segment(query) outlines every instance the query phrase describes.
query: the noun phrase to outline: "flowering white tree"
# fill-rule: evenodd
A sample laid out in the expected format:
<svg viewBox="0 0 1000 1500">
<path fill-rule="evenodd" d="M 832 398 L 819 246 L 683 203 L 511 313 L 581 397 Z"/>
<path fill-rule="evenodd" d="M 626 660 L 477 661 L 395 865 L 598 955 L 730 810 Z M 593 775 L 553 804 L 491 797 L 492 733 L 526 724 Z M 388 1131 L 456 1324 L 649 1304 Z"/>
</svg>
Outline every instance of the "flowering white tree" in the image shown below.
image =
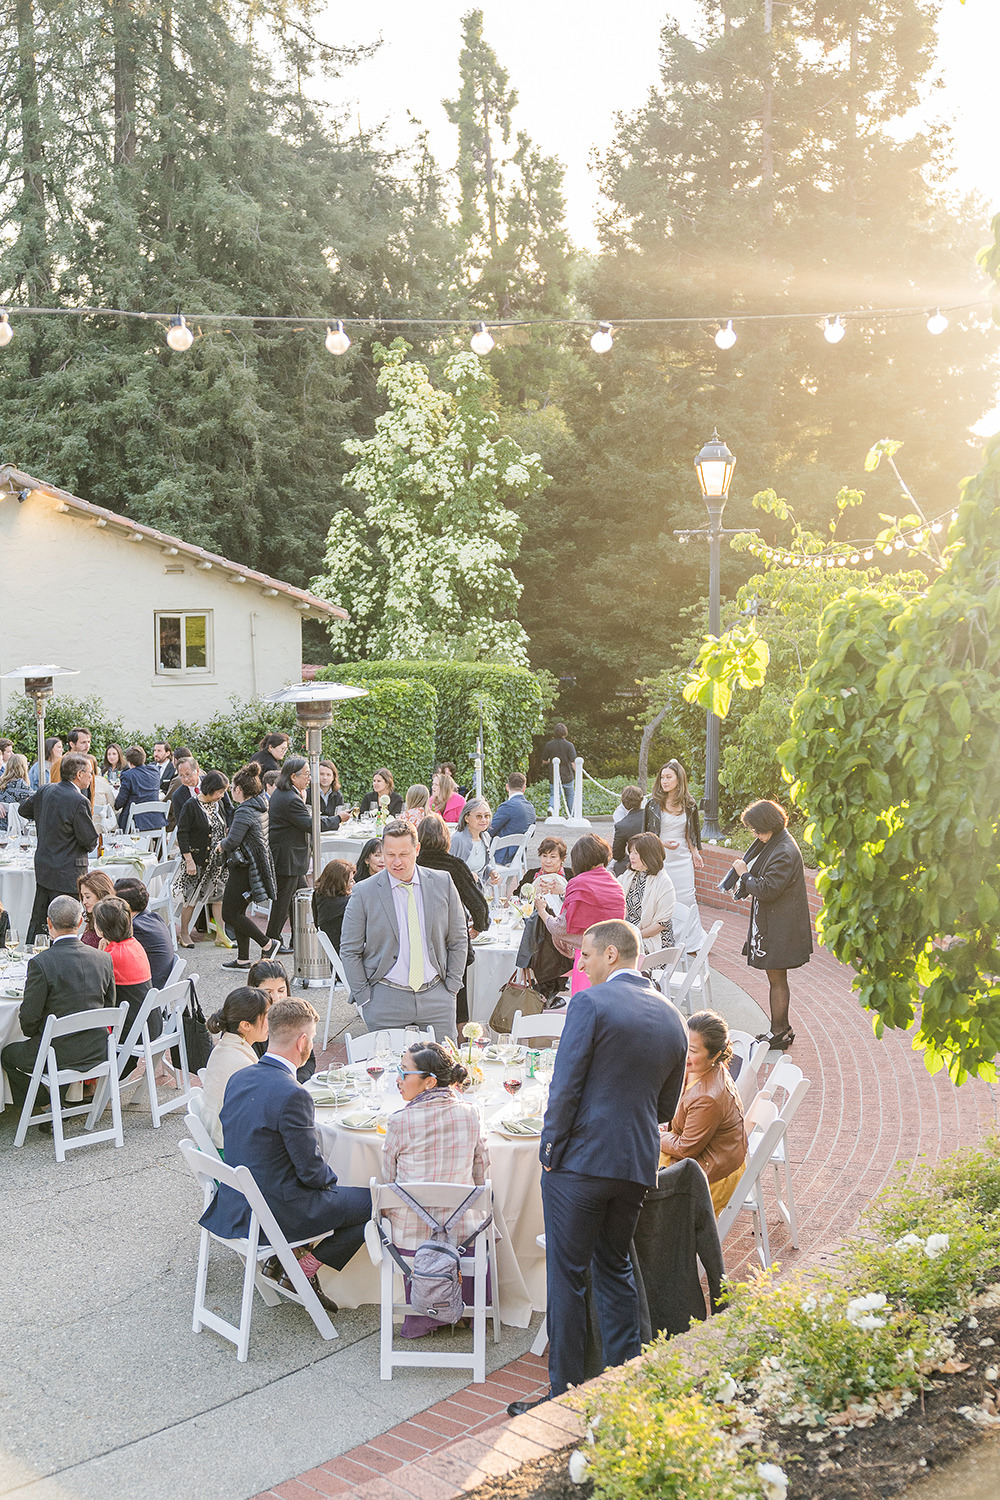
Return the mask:
<svg viewBox="0 0 1000 1500">
<path fill-rule="evenodd" d="M 477 355 L 467 351 L 451 358 L 445 372 L 454 393 L 434 388 L 425 365 L 406 361 L 407 344 L 398 338 L 389 349 L 375 345 L 375 358 L 382 364 L 378 380 L 389 408 L 377 421 L 374 438 L 345 445 L 358 459 L 346 480 L 369 502 L 360 518 L 345 509 L 335 515 L 328 534 L 323 573 L 312 582 L 313 592 L 345 606 L 351 620 L 330 625 L 331 645 L 350 656 L 398 659 L 421 657 L 496 659 L 527 666 L 527 636 L 515 617 L 521 587 L 509 566 L 520 549 L 520 522 L 504 501 L 515 497 L 522 503 L 540 495 L 548 481 L 537 454 L 525 454 L 515 441 L 501 434 L 499 417 L 487 404 L 492 382 Z"/>
</svg>

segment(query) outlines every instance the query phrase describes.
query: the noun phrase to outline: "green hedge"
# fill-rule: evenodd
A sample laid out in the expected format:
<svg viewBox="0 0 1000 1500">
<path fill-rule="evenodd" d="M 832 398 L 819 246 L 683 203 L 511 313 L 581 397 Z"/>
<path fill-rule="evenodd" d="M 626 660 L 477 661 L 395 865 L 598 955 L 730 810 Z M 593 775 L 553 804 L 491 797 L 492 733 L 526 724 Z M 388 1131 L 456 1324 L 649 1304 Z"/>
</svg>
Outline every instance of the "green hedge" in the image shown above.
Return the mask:
<svg viewBox="0 0 1000 1500">
<path fill-rule="evenodd" d="M 484 729 L 484 788 L 491 799 L 502 797 L 505 775 L 514 770 L 526 771 L 533 736 L 541 730 L 542 690 L 536 678 L 525 668 L 495 664 L 448 661 L 370 661 L 330 666 L 318 675 L 323 679 L 362 684 L 388 678 L 429 684 L 436 694 L 435 759 L 454 761 L 461 783 L 472 784 L 474 769 L 472 754 L 476 746 L 480 711 Z"/>
<path fill-rule="evenodd" d="M 97 697 L 78 699 L 64 694 L 54 694 L 47 704 L 45 726 L 46 738 L 57 735 L 63 738 L 64 748 L 68 749 L 68 733 L 75 727 L 89 727 L 92 733 L 92 751 L 100 760 L 108 743 L 116 743 L 124 749 L 136 741 L 134 730 L 127 729 L 121 720 L 107 717 L 103 702 Z M 10 700 L 8 710 L 0 726 L 0 734 L 12 740 L 18 752 L 27 756 L 30 765 L 36 758 L 36 714 L 33 700 L 20 694 Z"/>
</svg>

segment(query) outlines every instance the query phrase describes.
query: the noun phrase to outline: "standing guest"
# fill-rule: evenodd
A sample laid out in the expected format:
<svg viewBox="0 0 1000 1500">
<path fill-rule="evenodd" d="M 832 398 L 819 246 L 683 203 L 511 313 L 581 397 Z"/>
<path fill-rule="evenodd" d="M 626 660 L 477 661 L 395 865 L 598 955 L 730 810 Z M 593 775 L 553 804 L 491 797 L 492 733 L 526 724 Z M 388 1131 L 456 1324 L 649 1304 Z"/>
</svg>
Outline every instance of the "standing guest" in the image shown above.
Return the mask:
<svg viewBox="0 0 1000 1500">
<path fill-rule="evenodd" d="M 573 958 L 570 989 L 571 996 L 588 986 L 588 978 L 580 959 L 584 931 L 596 923 L 625 920 L 625 898 L 621 887 L 607 867 L 612 851 L 605 840 L 594 834 L 585 834 L 575 843 L 571 857 L 572 878 L 567 883 L 561 911 L 558 917 L 552 916 L 543 895 L 536 893 L 535 908 L 559 951 Z"/>
<path fill-rule="evenodd" d="M 25 756 L 12 753 L 8 758 L 0 775 L 0 824 L 6 827 L 8 815 L 7 809 L 9 805 L 19 806 L 30 796 L 30 788 L 28 782 L 28 764 Z"/>
<path fill-rule="evenodd" d="M 280 941 L 295 892 L 307 886 L 312 828 L 311 813 L 305 802 L 305 795 L 310 783 L 309 763 L 303 757 L 292 756 L 285 761 L 279 773 L 275 790 L 268 802 L 268 839 L 276 876 L 277 890 L 272 906 L 267 931 L 268 940 Z M 339 826 L 339 818 L 321 819 L 321 828 L 328 829 L 333 825 Z M 290 943 L 279 950 L 288 953 L 292 950 Z"/>
<path fill-rule="evenodd" d="M 646 829 L 643 810 L 644 794 L 638 786 L 631 785 L 623 789 L 619 806 L 615 813 L 612 849 L 613 857 L 612 871 L 618 878 L 630 868 L 628 852 L 629 841 Z"/>
<path fill-rule="evenodd" d="M 53 765 L 59 762 L 63 753 L 63 741 L 58 735 L 44 739 L 44 751 L 46 771 L 45 778 L 45 784 L 58 784 L 59 776 L 53 774 Z M 31 765 L 28 776 L 29 786 L 33 792 L 39 788 L 39 768 L 37 759 Z"/>
<path fill-rule="evenodd" d="M 167 823 L 168 831 L 176 828 L 180 814 L 187 802 L 197 795 L 200 787 L 201 771 L 198 763 L 193 757 L 189 756 L 179 760 L 177 767 L 177 776 L 171 784 L 169 796 L 169 811 Z"/>
<path fill-rule="evenodd" d="M 443 1046 L 436 1042 L 416 1045 L 403 1053 L 397 1068 L 397 1087 L 406 1107 L 389 1115 L 383 1149 L 383 1182 L 448 1182 L 483 1186 L 490 1163 L 477 1108 L 455 1091 L 469 1081 L 469 1073 L 463 1063 L 454 1061 Z M 393 1243 L 403 1256 L 411 1255 L 427 1237 L 427 1225 L 411 1210 L 404 1206 L 386 1210 L 393 1227 Z M 476 1203 L 449 1232 L 450 1243 L 461 1245 L 489 1210 Z M 399 1335 L 414 1339 L 445 1325 L 428 1315 L 406 1315 Z M 467 1307 L 473 1302 L 475 1278 L 463 1277 L 463 1298 Z"/>
<path fill-rule="evenodd" d="M 451 824 L 457 824 L 465 803 L 465 795 L 458 790 L 450 772 L 442 766 L 434 775 L 432 779 L 430 810 L 442 817 L 445 822 Z"/>
<path fill-rule="evenodd" d="M 784 1052 L 794 1043 L 795 1032 L 788 1025 L 789 1000 L 788 969 L 804 966 L 812 955 L 813 943 L 802 856 L 787 828 L 787 815 L 779 805 L 767 799 L 750 804 L 741 815 L 741 822 L 757 836 L 745 856 L 732 862 L 739 878 L 733 895 L 738 898 L 752 897 L 748 936 L 743 952 L 750 967 L 766 970 L 769 986 L 770 1031 L 756 1039 L 768 1041 L 771 1047 Z"/>
<path fill-rule="evenodd" d="M 145 803 L 160 801 L 160 775 L 155 767 L 146 764 L 146 755 L 141 746 L 133 745 L 126 752 L 126 768 L 122 775 L 114 806 L 119 813 L 119 827 L 127 829 L 131 807 Z M 146 831 L 163 828 L 166 821 L 166 808 L 135 814 L 134 825 L 137 831 Z"/>
<path fill-rule="evenodd" d="M 163 989 L 166 985 L 174 963 L 174 953 L 168 929 L 164 921 L 155 913 L 148 912 L 149 893 L 145 884 L 136 877 L 126 877 L 115 882 L 114 894 L 126 903 L 132 915 L 133 936 L 145 951 L 150 966 L 152 986 L 157 989 Z"/>
<path fill-rule="evenodd" d="M 645 952 L 652 953 L 673 943 L 671 914 L 675 904 L 675 894 L 671 880 L 664 870 L 664 852 L 662 843 L 653 833 L 640 833 L 629 841 L 630 870 L 618 878 L 626 900 L 626 919 L 639 929 L 644 941 Z"/>
<path fill-rule="evenodd" d="M 203 901 L 209 905 L 217 933 L 216 946 L 230 946 L 224 935 L 222 903 L 227 873 L 220 847 L 228 831 L 224 814 L 220 805 L 229 788 L 228 778 L 220 771 L 209 771 L 201 780 L 199 792 L 182 805 L 177 825 L 177 842 L 184 866 L 178 874 L 174 888 L 175 894 L 181 902 L 180 932 L 179 943 L 181 947 L 192 948 L 190 922 L 196 905 Z"/>
<path fill-rule="evenodd" d="M 429 809 L 430 791 L 424 784 L 414 784 L 408 788 L 405 799 L 404 810 L 402 816 L 416 826 L 420 823 Z"/>
<path fill-rule="evenodd" d="M 561 790 L 567 812 L 572 808 L 577 751 L 574 745 L 568 738 L 568 729 L 565 723 L 559 722 L 554 725 L 554 737 L 545 743 L 542 753 L 542 766 L 551 767 L 553 760 L 558 756 Z M 557 816 L 561 813 L 551 788 L 551 769 L 549 773 L 550 789 L 550 814 Z"/>
<path fill-rule="evenodd" d="M 84 910 L 85 916 L 84 926 L 80 934 L 80 940 L 87 946 L 97 949 L 100 943 L 100 937 L 96 930 L 93 913 L 98 902 L 113 897 L 116 893 L 111 877 L 103 870 L 94 870 L 80 876 L 78 880 L 78 897 Z"/>
<path fill-rule="evenodd" d="M 451 878 L 467 916 L 469 929 L 469 946 L 463 983 L 456 996 L 456 1022 L 459 1026 L 468 1020 L 467 973 L 475 958 L 470 940 L 479 933 L 488 930 L 490 921 L 488 904 L 478 882 L 465 862 L 449 852 L 451 837 L 447 826 L 441 817 L 431 813 L 417 827 L 419 850 L 417 864 L 422 868 L 445 871 Z"/>
<path fill-rule="evenodd" d="M 331 821 L 330 826 L 335 829 L 339 822 L 348 821 L 351 816 L 351 809 L 346 803 L 340 784 L 339 773 L 335 764 L 330 759 L 321 759 L 318 764 L 318 777 L 320 809 L 321 817 Z"/>
<path fill-rule="evenodd" d="M 361 850 L 357 863 L 355 877 L 355 885 L 384 869 L 384 857 L 381 838 L 373 838 L 366 841 Z"/>
<path fill-rule="evenodd" d="M 178 784 L 178 779 L 181 763 L 186 760 L 194 759 L 194 752 L 184 744 L 174 748 L 171 753 L 172 775 L 168 775 L 166 765 L 163 771 L 163 777 L 167 782 L 166 793 L 168 798 L 172 796 Z"/>
<path fill-rule="evenodd" d="M 707 1175 L 716 1216 L 726 1206 L 746 1168 L 747 1142 L 741 1098 L 727 1066 L 733 1054 L 725 1020 L 714 1011 L 706 1010 L 693 1014 L 687 1021 L 688 1043 L 684 1090 L 671 1122 L 660 1126 L 661 1164 L 665 1166 L 686 1158 L 694 1159 Z"/>
<path fill-rule="evenodd" d="M 228 1166 L 247 1165 L 288 1241 L 319 1240 L 311 1248 L 295 1250 L 303 1271 L 327 1310 L 335 1311 L 337 1305 L 324 1296 L 317 1280 L 320 1264 L 342 1270 L 364 1244 L 364 1228 L 371 1215 L 371 1195 L 367 1189 L 341 1187 L 323 1155 L 311 1096 L 296 1082 L 295 1071 L 311 1053 L 319 1016 L 313 1006 L 302 999 L 275 1002 L 268 1013 L 269 1047 L 258 1065 L 237 1071 L 227 1082 L 221 1117 Z M 199 1222 L 221 1238 L 242 1238 L 249 1231 L 249 1207 L 244 1197 L 223 1183 Z M 282 1275 L 273 1259 L 265 1265 L 264 1275 Z"/>
<path fill-rule="evenodd" d="M 152 753 L 152 762 L 160 776 L 161 786 L 161 796 L 167 797 L 170 784 L 175 774 L 175 769 L 172 759 L 172 750 L 168 742 L 160 740 L 154 743 Z"/>
<path fill-rule="evenodd" d="M 498 807 L 493 816 L 490 828 L 491 841 L 501 837 L 523 834 L 535 825 L 536 813 L 526 796 L 527 779 L 522 773 L 512 772 L 507 776 L 506 783 L 507 798 Z M 498 851 L 495 860 L 496 865 L 508 866 L 514 858 L 516 851 L 512 849 Z"/>
<path fill-rule="evenodd" d="M 22 1111 L 48 1014 L 63 1017 L 82 1011 L 113 1007 L 118 1004 L 111 957 L 84 946 L 77 936 L 83 915 L 81 904 L 70 895 L 59 895 L 50 902 L 45 920 L 52 946 L 28 960 L 23 1000 L 19 1012 L 19 1024 L 26 1040 L 7 1044 L 0 1055 L 0 1066 L 6 1072 L 15 1109 Z M 54 1045 L 59 1066 L 83 1071 L 107 1061 L 107 1033 L 102 1029 L 57 1039 Z"/>
<path fill-rule="evenodd" d="M 289 976 L 280 960 L 263 958 L 251 966 L 247 976 L 247 983 L 264 991 L 268 996 L 270 1003 L 291 998 Z M 313 1048 L 305 1062 L 296 1069 L 296 1076 L 299 1083 L 305 1083 L 316 1071 L 317 1063 Z M 263 1043 L 258 1043 L 254 1045 L 258 1056 L 262 1056 L 266 1049 Z"/>
<path fill-rule="evenodd" d="M 116 1005 L 127 1001 L 128 1011 L 122 1034 L 123 1038 L 134 1023 L 144 1000 L 151 987 L 151 968 L 145 951 L 133 935 L 131 912 L 127 902 L 116 896 L 99 901 L 94 910 L 94 923 L 100 938 L 99 950 L 111 956 L 116 989 Z M 162 1029 L 162 1012 L 154 1007 L 147 1019 L 150 1039 L 159 1036 Z M 121 1077 L 131 1074 L 137 1065 L 137 1059 L 130 1059 Z"/>
<path fill-rule="evenodd" d="M 316 884 L 313 895 L 313 914 L 316 927 L 328 937 L 334 948 L 339 953 L 343 919 L 354 884 L 355 865 L 349 861 L 341 859 L 331 859 L 325 866 Z"/>
<path fill-rule="evenodd" d="M 256 764 L 259 768 L 261 776 L 268 771 L 280 771 L 290 746 L 290 738 L 288 734 L 280 731 L 264 734 L 258 750 L 248 764 Z"/>
<path fill-rule="evenodd" d="M 232 824 L 220 849 L 229 869 L 221 907 L 223 921 L 237 936 L 237 957 L 222 964 L 227 969 L 250 969 L 249 947 L 251 940 L 260 945 L 263 957 L 272 957 L 281 945 L 276 941 L 269 941 L 265 933 L 246 913 L 251 900 L 262 904 L 275 898 L 277 888 L 273 864 L 267 839 L 267 802 L 263 794 L 258 766 L 253 762 L 237 771 L 232 780 L 232 794 L 236 807 Z"/>
<path fill-rule="evenodd" d="M 340 954 L 352 996 L 368 1030 L 409 1026 L 432 1027 L 439 1042 L 456 1033 L 456 996 L 463 980 L 468 952 L 468 931 L 461 903 L 451 878 L 443 871 L 417 868 L 419 845 L 415 828 L 401 819 L 387 824 L 383 834 L 384 870 L 356 888 L 344 917 Z"/>
<path fill-rule="evenodd" d="M 223 1150 L 224 1144 L 220 1115 L 228 1082 L 235 1072 L 257 1064 L 258 1056 L 254 1043 L 266 1045 L 268 1034 L 268 1011 L 271 1003 L 269 995 L 258 987 L 242 986 L 230 992 L 220 1009 L 208 1017 L 206 1024 L 207 1030 L 218 1038 L 200 1075 L 208 1118 L 203 1111 L 203 1119 L 217 1149 Z"/>
<path fill-rule="evenodd" d="M 60 781 L 42 786 L 19 806 L 22 816 L 36 821 L 37 843 L 34 858 L 36 890 L 26 941 L 32 942 L 36 933 L 44 930 L 48 906 L 56 895 L 76 896 L 79 876 L 87 872 L 89 852 L 97 846 L 98 834 L 93 822 L 87 794 L 92 777 L 92 768 L 87 757 L 69 754 L 61 758 Z"/>
<path fill-rule="evenodd" d="M 665 870 L 674 887 L 677 901 L 689 909 L 685 927 L 676 933 L 676 940 L 690 955 L 697 951 L 705 936 L 697 906 L 695 888 L 695 869 L 705 869 L 701 851 L 700 819 L 697 807 L 688 789 L 687 774 L 678 760 L 671 760 L 662 767 L 645 809 L 644 830 L 658 835 L 665 848 Z"/>
<path fill-rule="evenodd" d="M 269 803 L 277 784 L 280 772 L 276 771 L 269 771 L 264 773 L 262 780 L 262 787 L 265 795 Z"/>
<path fill-rule="evenodd" d="M 372 789 L 362 797 L 359 807 L 359 816 L 372 812 L 376 813 L 380 810 L 382 796 L 388 796 L 389 800 L 387 805 L 389 816 L 396 819 L 403 813 L 403 799 L 395 789 L 394 779 L 390 769 L 382 767 L 374 773 L 372 779 Z"/>
<path fill-rule="evenodd" d="M 560 897 L 564 895 L 567 883 L 565 864 L 567 856 L 567 846 L 564 840 L 555 836 L 547 836 L 539 842 L 537 849 L 538 864 L 528 869 L 525 874 L 523 884 L 533 884 L 539 894 L 548 894 Z"/>
<path fill-rule="evenodd" d="M 111 743 L 106 747 L 100 769 L 100 774 L 111 786 L 117 789 L 126 766 L 122 749 L 115 743 Z M 161 783 L 161 793 L 163 788 Z"/>
<path fill-rule="evenodd" d="M 551 1397 L 583 1382 L 586 1335 L 585 1279 L 590 1270 L 605 1359 L 609 1366 L 618 1366 L 641 1352 L 639 1306 L 629 1249 L 646 1191 L 655 1184 L 658 1162 L 658 1123 L 673 1118 L 682 1089 L 688 1041 L 679 1013 L 637 969 L 642 945 L 637 930 L 628 923 L 612 921 L 596 924 L 583 935 L 582 964 L 591 985 L 576 995 L 568 1009 L 551 1082 L 540 1147 L 546 1244 L 548 1360 Z M 536 1402 L 515 1402 L 507 1410 L 516 1416 Z"/>
<path fill-rule="evenodd" d="M 456 829 L 451 839 L 450 852 L 465 862 L 484 888 L 499 881 L 500 877 L 491 860 L 489 828 L 492 820 L 491 808 L 485 798 L 471 798 L 464 806 Z"/>
</svg>

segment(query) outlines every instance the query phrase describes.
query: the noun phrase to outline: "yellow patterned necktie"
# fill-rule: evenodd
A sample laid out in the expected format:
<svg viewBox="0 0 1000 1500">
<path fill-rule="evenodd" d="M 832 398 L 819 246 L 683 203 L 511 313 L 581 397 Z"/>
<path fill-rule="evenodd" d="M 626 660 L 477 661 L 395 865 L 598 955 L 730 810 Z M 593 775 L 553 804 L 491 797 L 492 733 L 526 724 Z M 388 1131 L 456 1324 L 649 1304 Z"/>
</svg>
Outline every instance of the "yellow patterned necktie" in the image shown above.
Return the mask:
<svg viewBox="0 0 1000 1500">
<path fill-rule="evenodd" d="M 399 882 L 407 892 L 407 922 L 409 941 L 409 985 L 414 990 L 419 990 L 423 985 L 424 975 L 423 947 L 416 898 L 413 883 Z"/>
</svg>

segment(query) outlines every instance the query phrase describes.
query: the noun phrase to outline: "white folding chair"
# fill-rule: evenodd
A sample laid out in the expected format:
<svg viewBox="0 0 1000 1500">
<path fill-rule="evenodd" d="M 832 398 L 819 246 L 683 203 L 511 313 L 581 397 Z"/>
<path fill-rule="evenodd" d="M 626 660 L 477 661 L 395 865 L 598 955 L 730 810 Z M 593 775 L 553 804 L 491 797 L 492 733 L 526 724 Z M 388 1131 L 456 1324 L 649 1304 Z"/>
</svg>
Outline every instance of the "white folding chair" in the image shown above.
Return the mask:
<svg viewBox="0 0 1000 1500">
<path fill-rule="evenodd" d="M 770 1252 L 760 1179 L 786 1129 L 786 1123 L 778 1117 L 776 1107 L 769 1101 L 761 1100 L 759 1107 L 751 1106 L 753 1121 L 759 1121 L 762 1127 L 749 1148 L 746 1168 L 729 1201 L 718 1216 L 717 1226 L 720 1242 L 724 1242 L 738 1215 L 744 1209 L 751 1214 L 756 1248 L 763 1268 L 767 1269 L 770 1263 Z M 747 1121 L 749 1131 L 751 1120 L 749 1115 Z"/>
<path fill-rule="evenodd" d="M 511 1027 L 510 1042 L 517 1043 L 537 1038 L 553 1039 L 561 1037 L 566 1017 L 566 1012 L 545 1011 L 525 1016 L 518 1009 L 514 1014 Z"/>
<path fill-rule="evenodd" d="M 669 998 L 669 986 L 670 980 L 683 956 L 683 948 L 676 946 L 659 949 L 641 957 L 640 972 L 644 974 Z"/>
<path fill-rule="evenodd" d="M 254 1287 L 268 1306 L 276 1306 L 282 1297 L 299 1303 L 306 1309 L 324 1340 L 339 1336 L 292 1253 L 295 1247 L 313 1242 L 309 1240 L 289 1242 L 280 1230 L 248 1167 L 227 1167 L 213 1147 L 211 1153 L 198 1150 L 193 1141 L 181 1140 L 178 1145 L 186 1164 L 203 1189 L 205 1209 L 211 1201 L 218 1183 L 224 1183 L 245 1198 L 251 1212 L 247 1236 L 229 1240 L 201 1228 L 192 1331 L 199 1332 L 206 1326 L 236 1345 L 238 1361 L 247 1361 Z M 211 1240 L 230 1248 L 245 1263 L 239 1325 L 230 1323 L 204 1305 Z M 295 1290 L 290 1291 L 261 1276 L 258 1262 L 276 1255 Z M 261 1231 L 269 1243 L 260 1245 Z"/>
<path fill-rule="evenodd" d="M 165 989 L 178 982 L 182 977 L 187 966 L 187 960 L 182 958 L 179 955 L 175 957 L 164 986 Z"/>
<path fill-rule="evenodd" d="M 66 1151 L 113 1138 L 116 1148 L 123 1146 L 123 1130 L 116 1058 L 116 1046 L 127 1016 L 128 1004 L 123 1002 L 115 1008 L 90 1009 L 62 1017 L 49 1015 L 46 1020 L 28 1090 L 14 1139 L 15 1147 L 23 1146 L 28 1126 L 52 1122 L 56 1161 L 64 1163 Z M 107 1082 L 111 1097 L 113 1128 L 100 1132 L 89 1130 L 67 1141 L 64 1134 L 64 1120 L 70 1116 L 92 1115 L 93 1106 L 89 1103 L 77 1106 L 62 1107 L 59 1086 L 82 1082 L 95 1077 Z M 54 1043 L 59 1038 L 82 1033 L 88 1031 L 104 1031 L 107 1039 L 106 1060 L 99 1064 L 86 1064 L 81 1069 L 59 1066 Z M 49 1091 L 49 1107 L 47 1112 L 32 1116 L 32 1110 L 44 1073 Z"/>
<path fill-rule="evenodd" d="M 155 848 L 161 861 L 165 858 L 166 840 L 165 830 L 167 807 L 161 800 L 142 803 L 135 803 L 130 807 L 125 832 L 130 835 L 135 834 L 149 839 L 149 847 L 151 851 Z M 135 822 L 136 816 L 155 812 L 162 816 L 163 824 L 145 829 L 137 828 Z"/>
<path fill-rule="evenodd" d="M 531 1347 L 530 1352 L 540 1358 L 544 1353 L 548 1343 L 547 1324 L 547 1314 L 543 1314 L 542 1320 Z M 536 1243 L 541 1249 L 546 1250 L 546 1235 L 542 1233 L 536 1236 Z"/>
<path fill-rule="evenodd" d="M 489 856 L 492 863 L 496 864 L 495 854 L 508 850 L 516 851 L 510 862 L 496 866 L 502 875 L 501 885 L 505 887 L 503 894 L 508 894 L 516 887 L 527 868 L 527 846 L 535 831 L 535 824 L 523 833 L 516 835 L 506 835 L 493 840 L 489 848 Z"/>
<path fill-rule="evenodd" d="M 745 1114 L 759 1090 L 759 1075 L 768 1051 L 767 1041 L 758 1041 L 749 1033 L 731 1029 L 728 1034 L 734 1055 L 739 1057 L 742 1063 L 736 1083 L 743 1109 Z"/>
<path fill-rule="evenodd" d="M 199 1150 L 209 1155 L 220 1154 L 213 1141 L 211 1132 L 217 1120 L 214 1111 L 208 1102 L 202 1089 L 193 1089 L 188 1099 L 184 1122 Z"/>
<path fill-rule="evenodd" d="M 770 1071 L 758 1097 L 765 1098 L 778 1107 L 779 1116 L 786 1124 L 786 1133 L 772 1154 L 771 1161 L 775 1177 L 775 1188 L 778 1211 L 789 1227 L 792 1246 L 799 1249 L 798 1229 L 788 1154 L 787 1129 L 810 1087 L 810 1081 L 804 1077 L 800 1068 L 783 1057 Z M 783 1174 L 785 1198 L 781 1195 L 781 1178 Z M 767 1049 L 767 1042 L 757 1044 L 763 1049 Z"/>
<path fill-rule="evenodd" d="M 435 1040 L 433 1029 L 422 1030 L 415 1027 L 408 1028 L 385 1028 L 356 1037 L 345 1036 L 348 1063 L 367 1061 L 374 1053 L 378 1035 L 386 1035 L 389 1039 L 391 1050 L 396 1053 L 400 1053 L 418 1042 L 431 1042 Z"/>
<path fill-rule="evenodd" d="M 692 995 L 700 1001 L 700 1007 L 712 1007 L 711 977 L 708 959 L 723 925 L 719 920 L 713 926 L 702 942 L 686 973 L 672 975 L 668 982 L 669 997 L 678 1008 L 690 1016 L 692 1012 Z"/>
<path fill-rule="evenodd" d="M 143 1079 L 121 1078 L 129 1060 L 145 1060 L 145 1075 L 153 1126 L 158 1130 L 163 1116 L 187 1104 L 191 1088 L 183 1024 L 183 1018 L 188 1006 L 190 990 L 188 981 L 182 980 L 161 991 L 149 990 L 126 1036 L 117 1049 L 117 1073 L 119 1090 L 138 1087 Z M 183 1092 L 166 1104 L 159 1103 L 155 1077 L 156 1059 L 174 1047 L 178 1048 Z M 103 1113 L 108 1101 L 109 1083 L 106 1078 L 97 1088 L 86 1127 L 90 1131 Z M 149 1032 L 149 1018 L 154 1009 L 163 1009 L 163 1029 L 157 1037 L 151 1038 Z"/>
<path fill-rule="evenodd" d="M 393 1349 L 394 1315 L 410 1311 L 405 1301 L 394 1301 L 395 1276 L 402 1275 L 391 1255 L 384 1250 L 378 1237 L 365 1235 L 371 1257 L 380 1267 L 380 1374 L 382 1380 L 391 1380 L 394 1366 L 421 1367 L 472 1368 L 474 1382 L 486 1381 L 486 1319 L 492 1318 L 495 1344 L 500 1341 L 499 1287 L 496 1254 L 495 1223 L 491 1223 L 475 1240 L 472 1253 L 460 1259 L 461 1275 L 473 1277 L 473 1352 L 451 1353 Z M 435 1217 L 444 1219 L 469 1196 L 474 1184 L 404 1182 L 405 1191 Z M 394 1183 L 379 1184 L 374 1177 L 370 1180 L 373 1222 L 392 1242 L 392 1223 L 385 1214 L 386 1205 L 405 1207 Z M 473 1212 L 493 1212 L 492 1184 L 487 1179 L 483 1193 L 473 1203 Z M 487 1303 L 487 1265 L 490 1271 L 493 1295 Z"/>
<path fill-rule="evenodd" d="M 146 911 L 160 915 L 166 925 L 175 954 L 177 950 L 176 923 L 177 918 L 176 901 L 173 892 L 173 884 L 181 865 L 181 859 L 177 858 L 162 860 L 147 871 L 144 882 L 150 894 Z M 154 882 L 159 882 L 159 891 L 154 895 L 151 888 Z"/>
<path fill-rule="evenodd" d="M 329 936 L 317 927 L 316 934 L 320 947 L 330 963 L 331 972 L 326 1013 L 324 1024 L 321 1053 L 327 1048 L 331 1026 L 334 995 L 336 989 L 341 988 L 349 993 L 349 987 L 340 957 Z"/>
</svg>

